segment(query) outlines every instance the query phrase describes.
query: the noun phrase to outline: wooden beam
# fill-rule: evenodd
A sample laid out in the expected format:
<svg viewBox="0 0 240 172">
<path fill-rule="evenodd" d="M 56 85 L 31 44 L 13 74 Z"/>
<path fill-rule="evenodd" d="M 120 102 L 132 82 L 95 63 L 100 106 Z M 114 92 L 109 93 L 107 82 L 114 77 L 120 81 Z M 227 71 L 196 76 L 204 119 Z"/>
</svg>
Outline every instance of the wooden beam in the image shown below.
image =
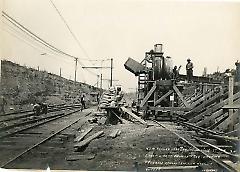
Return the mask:
<svg viewBox="0 0 240 172">
<path fill-rule="evenodd" d="M 90 142 L 98 137 L 104 133 L 103 131 L 100 131 L 96 133 L 84 140 L 74 145 L 74 148 L 80 148 L 89 144 Z"/>
<path fill-rule="evenodd" d="M 231 136 L 238 137 L 239 136 L 240 130 L 238 127 L 236 130 L 232 131 L 231 130 L 230 132 L 223 134 L 227 136 Z"/>
<path fill-rule="evenodd" d="M 206 100 L 205 98 L 204 103 L 201 104 L 196 107 L 191 111 L 188 113 L 198 112 L 202 111 L 205 107 L 206 109 L 206 106 L 212 103 L 218 99 L 222 96 L 222 92 L 220 92 L 218 93 L 212 97 Z"/>
<path fill-rule="evenodd" d="M 141 109 L 146 103 L 155 90 L 156 88 L 156 84 L 155 82 L 153 86 L 144 98 L 141 103 L 140 105 Z"/>
<path fill-rule="evenodd" d="M 112 114 L 114 114 L 123 125 L 124 123 L 124 122 L 122 118 L 120 117 L 112 110 L 112 112 L 111 110 Z"/>
<path fill-rule="evenodd" d="M 91 155 L 70 155 L 66 157 L 66 160 L 69 161 L 84 160 L 90 160 L 95 158 L 95 155 L 93 154 L 89 154 Z"/>
<path fill-rule="evenodd" d="M 213 120 L 222 114 L 223 114 L 223 110 L 221 109 L 217 111 L 210 116 L 208 116 L 201 121 L 196 124 L 196 125 L 201 126 L 207 123 L 210 123 L 211 120 Z"/>
<path fill-rule="evenodd" d="M 238 122 L 237 120 L 239 117 L 239 110 L 238 110 L 235 112 L 230 116 L 230 113 L 229 115 L 227 119 L 226 119 L 212 130 L 218 131 L 216 130 L 220 131 L 224 131 L 228 129 L 231 131 L 233 131 L 233 128 L 234 124 Z"/>
<path fill-rule="evenodd" d="M 189 122 L 193 123 L 197 122 L 205 115 L 212 113 L 221 108 L 228 103 L 228 98 L 223 101 L 213 106 L 212 108 L 208 109 L 201 113 L 189 120 Z M 236 99 L 240 98 L 240 92 L 237 93 L 233 95 L 234 99 Z"/>
<path fill-rule="evenodd" d="M 163 111 L 171 111 L 171 110 L 175 112 L 182 111 L 189 111 L 190 109 L 191 108 L 183 107 L 149 107 L 150 110 Z"/>
<path fill-rule="evenodd" d="M 142 124 L 147 125 L 147 122 L 142 119 L 136 115 L 126 108 L 125 107 L 121 107 L 122 111 L 126 113 L 132 117 L 136 120 L 140 122 Z"/>
<path fill-rule="evenodd" d="M 173 93 L 173 90 L 170 90 L 160 98 L 155 102 L 154 101 L 154 106 L 159 105 L 157 104 L 161 103 L 161 101 L 162 101 L 166 98 L 171 94 Z"/>
<path fill-rule="evenodd" d="M 204 101 L 210 97 L 215 93 L 214 91 L 210 91 L 210 92 L 204 95 L 201 96 L 203 97 L 199 97 L 199 99 L 195 101 L 191 104 L 191 108 L 193 108 L 200 103 Z M 195 109 L 194 109 L 191 111 L 195 111 Z"/>
<path fill-rule="evenodd" d="M 187 170 L 186 171 L 190 170 L 193 171 L 191 170 L 196 169 L 200 166 L 161 166 L 157 167 L 153 166 L 155 167 L 147 167 L 147 170 L 145 171 L 161 171 L 165 170 L 174 171 L 172 170 L 177 171 L 183 171 Z"/>
<path fill-rule="evenodd" d="M 116 129 L 111 132 L 113 133 L 110 133 L 109 137 L 112 138 L 114 138 L 118 136 L 121 131 L 118 129 Z"/>
<path fill-rule="evenodd" d="M 187 107 L 191 107 L 190 106 L 183 97 L 183 95 L 182 94 L 176 86 L 177 85 L 173 85 L 173 89 L 174 89 L 178 96 L 184 104 L 186 108 Z"/>
<path fill-rule="evenodd" d="M 82 140 L 91 130 L 92 132 L 93 127 L 88 128 L 85 132 L 82 133 L 74 139 L 74 142 L 78 142 Z"/>
<path fill-rule="evenodd" d="M 237 160 L 239 160 L 240 159 L 239 156 L 232 154 L 222 149 L 217 146 L 214 145 L 202 140 L 195 137 L 194 138 L 202 143 L 207 144 L 207 145 L 216 149 L 223 153 L 228 155 L 236 159 Z"/>
</svg>

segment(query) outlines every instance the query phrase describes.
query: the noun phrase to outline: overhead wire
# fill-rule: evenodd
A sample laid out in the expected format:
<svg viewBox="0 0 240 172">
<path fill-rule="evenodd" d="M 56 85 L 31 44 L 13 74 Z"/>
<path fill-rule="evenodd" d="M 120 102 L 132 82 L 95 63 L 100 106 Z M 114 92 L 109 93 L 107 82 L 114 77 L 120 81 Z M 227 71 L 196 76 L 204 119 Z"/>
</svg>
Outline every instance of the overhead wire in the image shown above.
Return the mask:
<svg viewBox="0 0 240 172">
<path fill-rule="evenodd" d="M 18 34 L 18 35 L 12 33 L 3 28 L 3 30 L 7 32 L 12 35 L 12 36 L 25 43 L 26 44 L 27 44 L 38 51 L 42 53 L 44 51 L 48 51 L 47 55 L 54 57 L 57 59 L 57 58 L 59 54 L 58 54 L 55 52 L 44 47 L 39 44 L 36 43 L 38 42 L 34 42 L 25 35 L 17 30 L 12 26 L 3 21 L 4 24 L 8 26 L 8 27 L 12 29 L 10 30 L 12 31 Z M 62 60 L 66 61 L 64 62 L 70 63 L 70 61 L 68 61 L 65 59 L 60 59 Z M 37 44 L 37 46 L 35 45 L 33 45 L 33 43 Z M 52 54 L 49 54 L 50 53 Z"/>
<path fill-rule="evenodd" d="M 14 31 L 16 32 L 16 30 L 15 30 L 12 28 L 10 28 L 14 30 L 9 31 L 11 30 L 7 30 L 6 28 L 1 28 L 1 29 L 14 37 L 19 40 L 30 46 L 34 49 L 37 50 L 37 51 L 42 53 L 43 52 L 42 48 L 43 50 L 42 46 L 41 48 L 39 48 L 36 46 L 32 44 L 22 37 L 16 34 L 15 34 L 12 32 L 10 31 Z M 57 60 L 59 60 L 57 57 L 57 56 L 49 54 L 45 55 L 47 56 L 51 56 Z M 70 61 L 66 61 L 64 62 L 70 63 Z M 85 78 L 83 78 L 83 81 L 85 81 Z"/>
<path fill-rule="evenodd" d="M 85 49 L 83 47 L 78 39 L 71 29 L 70 27 L 63 16 L 60 11 L 56 6 L 52 0 L 50 0 L 51 3 L 59 15 L 61 19 L 64 23 L 75 40 L 80 48 L 89 59 L 89 56 Z"/>
<path fill-rule="evenodd" d="M 13 25 L 21 30 L 37 41 L 47 47 L 58 53 L 60 53 L 72 58 L 77 58 L 74 56 L 64 52 L 61 50 L 57 48 L 45 41 L 41 38 L 32 32 L 24 26 L 14 19 L 7 14 L 6 12 L 2 11 L 3 14 L 2 15 L 3 17 L 13 24 Z"/>
<path fill-rule="evenodd" d="M 89 59 L 80 59 L 83 60 L 92 61 L 92 58 L 91 60 L 88 54 L 81 44 L 77 37 L 76 36 L 73 32 L 72 30 L 63 16 L 60 11 L 57 7 L 52 0 L 50 0 L 51 3 L 54 8 L 57 12 L 63 22 L 66 26 L 72 36 L 77 43 L 80 48 L 88 58 Z M 94 72 L 86 68 L 83 68 L 91 74 L 96 76 L 98 75 Z M 83 67 L 85 66 L 78 58 L 77 60 L 81 65 Z"/>
<path fill-rule="evenodd" d="M 80 58 L 77 57 L 64 52 L 64 51 L 61 50 L 50 44 L 38 36 L 21 24 L 13 18 L 6 13 L 7 12 L 2 11 L 2 16 L 11 23 L 11 24 L 19 29 L 27 35 L 36 41 L 41 44 L 55 53 L 57 53 L 66 56 L 76 59 L 86 60 L 89 61 L 99 61 L 103 62 L 111 59 L 102 59 L 94 60 L 90 59 Z M 99 76 L 96 73 L 90 70 L 85 68 L 85 70 L 89 72 L 91 74 L 95 76 Z M 78 60 L 79 64 L 83 67 L 86 66 L 79 60 Z M 79 40 L 78 42 L 80 43 Z M 71 32 L 71 29 L 70 30 Z"/>
</svg>

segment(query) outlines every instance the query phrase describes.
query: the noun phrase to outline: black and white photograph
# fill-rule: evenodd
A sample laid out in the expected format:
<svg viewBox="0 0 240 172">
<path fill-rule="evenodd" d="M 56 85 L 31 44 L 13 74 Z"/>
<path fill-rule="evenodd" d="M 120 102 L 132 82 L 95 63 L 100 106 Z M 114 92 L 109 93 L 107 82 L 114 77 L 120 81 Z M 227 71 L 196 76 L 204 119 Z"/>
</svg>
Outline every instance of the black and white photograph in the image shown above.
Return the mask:
<svg viewBox="0 0 240 172">
<path fill-rule="evenodd" d="M 240 172 L 240 20 L 240 1 L 236 0 L 89 0 L 0 0 L 1 17 L 0 30 L 0 172 L 39 172 L 126 171 L 201 172 Z"/>
</svg>

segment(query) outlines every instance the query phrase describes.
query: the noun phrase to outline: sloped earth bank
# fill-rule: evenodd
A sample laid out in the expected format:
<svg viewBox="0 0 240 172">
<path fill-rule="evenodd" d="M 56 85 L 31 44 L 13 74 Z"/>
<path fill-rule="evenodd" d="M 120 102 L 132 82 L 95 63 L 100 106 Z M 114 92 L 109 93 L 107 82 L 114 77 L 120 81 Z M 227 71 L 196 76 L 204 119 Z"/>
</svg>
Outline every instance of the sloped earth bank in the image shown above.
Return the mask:
<svg viewBox="0 0 240 172">
<path fill-rule="evenodd" d="M 186 144 L 182 143 L 178 138 L 167 130 L 149 121 L 152 125 L 148 127 L 135 123 L 130 122 L 125 124 L 109 125 L 100 125 L 96 123 L 89 124 L 88 119 L 92 118 L 94 114 L 92 114 L 84 118 L 84 121 L 80 121 L 64 132 L 70 134 L 75 134 L 90 127 L 91 126 L 95 128 L 85 137 L 86 138 L 102 130 L 105 134 L 103 136 L 94 140 L 85 148 L 76 152 L 74 148 L 74 137 L 71 137 L 60 146 L 57 144 L 53 145 L 55 150 L 41 152 L 40 149 L 36 149 L 27 154 L 27 155 L 16 162 L 8 166 L 8 168 L 30 168 L 45 169 L 48 164 L 51 169 L 85 170 L 137 170 L 144 170 L 149 166 L 166 166 L 179 165 L 179 158 L 174 158 L 173 155 L 185 153 L 178 150 L 186 148 Z M 70 155 L 85 155 L 80 160 L 68 161 L 65 159 Z M 121 134 L 115 138 L 109 138 L 110 133 L 116 129 L 121 130 Z M 181 127 L 173 125 L 169 122 L 163 123 L 184 134 Z M 182 158 L 180 162 L 189 162 L 188 158 Z M 154 158 L 150 155 L 163 155 L 159 158 Z M 151 164 L 155 162 L 160 164 Z"/>
</svg>

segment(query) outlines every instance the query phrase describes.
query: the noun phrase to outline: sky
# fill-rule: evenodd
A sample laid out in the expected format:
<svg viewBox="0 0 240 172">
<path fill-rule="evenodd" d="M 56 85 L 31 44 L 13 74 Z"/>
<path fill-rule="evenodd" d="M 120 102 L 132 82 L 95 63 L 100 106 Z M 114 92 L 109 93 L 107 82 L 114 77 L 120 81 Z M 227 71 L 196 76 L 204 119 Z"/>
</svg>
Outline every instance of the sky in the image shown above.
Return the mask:
<svg viewBox="0 0 240 172">
<path fill-rule="evenodd" d="M 113 79 L 116 79 L 115 85 L 121 85 L 125 91 L 130 91 L 137 86 L 137 78 L 123 67 L 125 62 L 129 56 L 139 62 L 144 58 L 145 52 L 153 49 L 154 44 L 163 43 L 164 56 L 171 56 L 175 66 L 183 65 L 180 73 L 185 74 L 186 59 L 190 58 L 194 65 L 194 75 L 202 75 L 204 67 L 207 67 L 207 73 L 212 73 L 218 70 L 223 71 L 228 68 L 235 68 L 234 63 L 240 59 L 240 1 L 170 1 L 148 0 L 51 0 L 58 9 L 79 42 L 75 40 L 52 4 L 50 0 L 3 0 L 0 4 L 3 11 L 5 12 L 45 41 L 67 53 L 79 58 L 77 74 L 77 80 L 83 82 L 93 85 L 97 83 L 97 78 L 96 74 L 102 73 L 105 80 L 110 78 L 110 69 L 92 70 L 95 74 L 82 69 L 81 64 L 88 66 L 100 66 L 102 61 L 89 61 L 89 59 L 94 60 L 99 60 L 113 58 Z M 1 38 L 0 47 L 1 58 L 9 60 L 17 63 L 35 68 L 39 66 L 40 70 L 45 70 L 52 73 L 59 74 L 59 70 L 62 69 L 62 76 L 68 79 L 74 79 L 74 59 L 54 53 L 48 49 L 43 47 L 31 38 L 13 26 L 5 19 L 1 16 L 0 34 Z M 110 60 L 103 62 L 102 66 L 110 67 Z M 104 81 L 103 85 L 105 89 L 109 85 L 109 81 Z"/>
</svg>

